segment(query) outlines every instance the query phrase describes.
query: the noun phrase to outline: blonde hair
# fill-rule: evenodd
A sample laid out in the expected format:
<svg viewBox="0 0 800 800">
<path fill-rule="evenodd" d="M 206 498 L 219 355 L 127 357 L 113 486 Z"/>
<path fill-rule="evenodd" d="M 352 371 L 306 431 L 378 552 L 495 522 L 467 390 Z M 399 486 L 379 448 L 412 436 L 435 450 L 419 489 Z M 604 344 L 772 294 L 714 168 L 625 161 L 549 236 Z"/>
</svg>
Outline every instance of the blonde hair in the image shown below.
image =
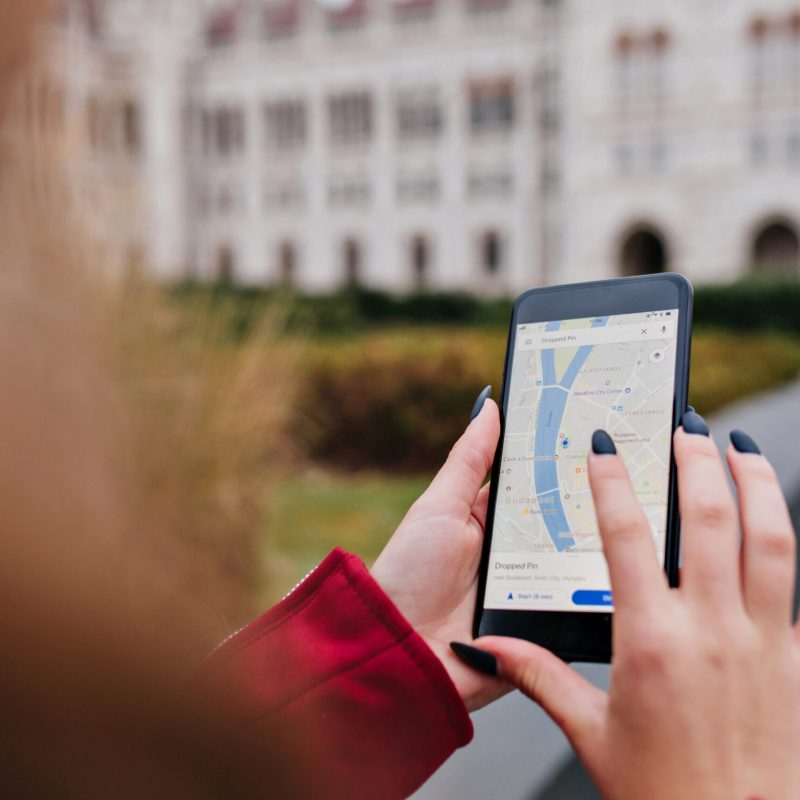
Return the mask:
<svg viewBox="0 0 800 800">
<path fill-rule="evenodd" d="M 279 323 L 266 322 L 248 344 L 223 360 L 200 335 L 173 347 L 175 314 L 156 290 L 140 287 L 131 295 L 104 279 L 80 233 L 80 218 L 57 166 L 58 149 L 25 113 L 32 72 L 20 71 L 31 55 L 37 22 L 50 6 L 45 0 L 5 0 L 0 6 L 0 530 L 0 631 L 5 647 L 0 666 L 0 752 L 0 794 L 7 796 L 157 797 L 162 796 L 292 796 L 284 770 L 286 731 L 267 748 L 227 728 L 225 711 L 210 697 L 191 696 L 186 681 L 206 650 L 222 633 L 216 608 L 240 620 L 253 610 L 253 586 L 259 576 L 239 538 L 260 523 L 262 463 L 289 404 L 291 363 L 279 346 Z M 204 336 L 215 335 L 210 321 Z"/>
</svg>

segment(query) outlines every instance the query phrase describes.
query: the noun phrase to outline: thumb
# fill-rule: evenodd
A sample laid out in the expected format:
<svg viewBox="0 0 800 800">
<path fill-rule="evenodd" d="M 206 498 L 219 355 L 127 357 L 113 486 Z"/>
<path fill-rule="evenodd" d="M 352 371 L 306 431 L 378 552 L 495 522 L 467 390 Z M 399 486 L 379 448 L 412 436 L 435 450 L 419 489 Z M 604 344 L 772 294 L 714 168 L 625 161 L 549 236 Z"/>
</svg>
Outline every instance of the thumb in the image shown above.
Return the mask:
<svg viewBox="0 0 800 800">
<path fill-rule="evenodd" d="M 495 402 L 487 397 L 478 413 L 452 448 L 446 461 L 420 500 L 424 504 L 433 503 L 439 513 L 462 513 L 465 519 L 470 516 L 480 490 L 492 465 L 500 433 L 499 410 Z"/>
<path fill-rule="evenodd" d="M 475 646 L 494 655 L 497 660 L 498 676 L 518 688 L 527 696 L 541 706 L 561 729 L 584 760 L 591 760 L 592 751 L 599 745 L 599 733 L 604 720 L 607 701 L 606 693 L 594 686 L 571 667 L 550 651 L 526 641 L 505 637 L 485 637 L 474 642 Z"/>
</svg>

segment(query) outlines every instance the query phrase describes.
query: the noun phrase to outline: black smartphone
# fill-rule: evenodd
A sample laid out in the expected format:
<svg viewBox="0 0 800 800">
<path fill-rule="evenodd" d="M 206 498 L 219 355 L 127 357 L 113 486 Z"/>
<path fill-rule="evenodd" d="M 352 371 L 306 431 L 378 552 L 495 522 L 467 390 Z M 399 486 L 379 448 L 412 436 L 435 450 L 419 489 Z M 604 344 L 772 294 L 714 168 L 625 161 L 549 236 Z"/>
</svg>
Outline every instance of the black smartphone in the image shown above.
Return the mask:
<svg viewBox="0 0 800 800">
<path fill-rule="evenodd" d="M 672 586 L 678 581 L 679 534 L 672 438 L 687 405 L 693 291 L 688 279 L 670 273 L 536 289 L 521 295 L 513 305 L 505 364 L 501 408 L 502 433 L 494 462 L 473 635 L 508 635 L 536 642 L 568 661 L 606 662 L 610 661 L 613 600 L 586 471 L 592 433 L 599 428 L 609 432 L 628 468 L 634 489 L 648 519 L 663 564 Z"/>
</svg>

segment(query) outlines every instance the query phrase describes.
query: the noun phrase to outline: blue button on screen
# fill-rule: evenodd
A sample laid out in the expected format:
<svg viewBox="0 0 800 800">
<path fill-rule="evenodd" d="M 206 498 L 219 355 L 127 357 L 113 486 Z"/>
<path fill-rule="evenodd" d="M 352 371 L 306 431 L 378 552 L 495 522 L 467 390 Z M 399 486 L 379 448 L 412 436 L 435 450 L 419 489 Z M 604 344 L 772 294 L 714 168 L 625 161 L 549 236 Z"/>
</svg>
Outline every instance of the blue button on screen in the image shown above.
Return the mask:
<svg viewBox="0 0 800 800">
<path fill-rule="evenodd" d="M 572 597 L 572 601 L 575 605 L 598 606 L 613 606 L 613 600 L 611 591 L 596 590 L 578 590 L 573 593 Z"/>
</svg>

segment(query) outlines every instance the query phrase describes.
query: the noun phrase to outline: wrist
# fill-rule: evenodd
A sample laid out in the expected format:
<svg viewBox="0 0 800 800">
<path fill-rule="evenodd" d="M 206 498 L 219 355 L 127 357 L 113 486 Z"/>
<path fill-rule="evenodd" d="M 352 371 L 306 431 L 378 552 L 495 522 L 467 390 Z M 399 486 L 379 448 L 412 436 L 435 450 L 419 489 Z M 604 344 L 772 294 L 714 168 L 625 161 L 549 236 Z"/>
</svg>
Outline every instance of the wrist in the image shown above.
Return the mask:
<svg viewBox="0 0 800 800">
<path fill-rule="evenodd" d="M 448 675 L 467 710 L 471 713 L 487 705 L 510 691 L 511 687 L 498 678 L 492 678 L 481 675 L 464 664 L 453 652 L 448 643 L 421 634 L 421 638 L 439 660 Z"/>
</svg>

